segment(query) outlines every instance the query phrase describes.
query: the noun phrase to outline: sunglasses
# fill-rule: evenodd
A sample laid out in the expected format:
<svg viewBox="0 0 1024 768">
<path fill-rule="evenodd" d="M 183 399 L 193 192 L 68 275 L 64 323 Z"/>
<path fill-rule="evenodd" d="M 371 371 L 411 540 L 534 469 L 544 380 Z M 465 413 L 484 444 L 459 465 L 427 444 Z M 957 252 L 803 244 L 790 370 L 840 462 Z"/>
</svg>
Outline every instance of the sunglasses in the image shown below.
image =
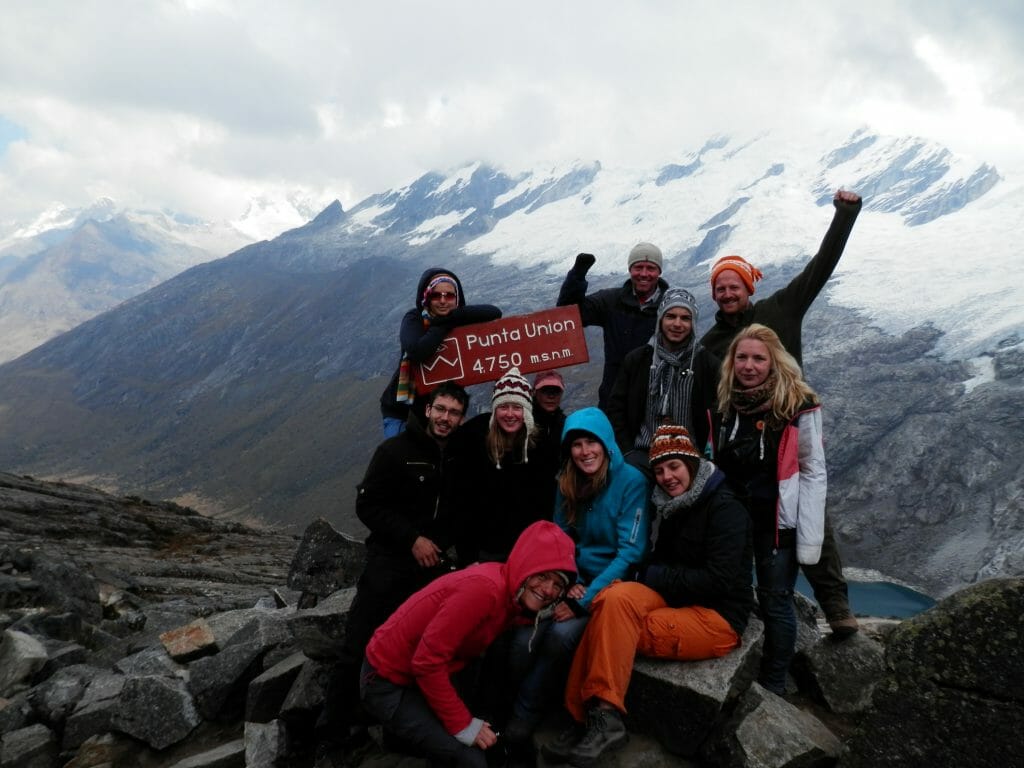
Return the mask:
<svg viewBox="0 0 1024 768">
<path fill-rule="evenodd" d="M 456 297 L 456 293 L 451 291 L 433 291 L 428 294 L 429 300 L 434 301 L 446 300 L 447 301 L 454 301 Z"/>
</svg>

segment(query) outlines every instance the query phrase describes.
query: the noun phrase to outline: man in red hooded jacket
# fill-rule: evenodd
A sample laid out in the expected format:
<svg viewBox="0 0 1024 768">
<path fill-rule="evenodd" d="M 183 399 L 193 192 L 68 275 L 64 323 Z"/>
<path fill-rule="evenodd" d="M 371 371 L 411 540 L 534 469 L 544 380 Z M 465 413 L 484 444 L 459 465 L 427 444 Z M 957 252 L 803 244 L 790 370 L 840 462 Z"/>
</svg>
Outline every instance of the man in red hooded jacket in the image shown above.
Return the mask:
<svg viewBox="0 0 1024 768">
<path fill-rule="evenodd" d="M 411 596 L 374 634 L 367 648 L 361 682 L 361 693 L 365 710 L 379 719 L 388 731 L 432 758 L 480 768 L 487 765 L 484 751 L 496 743 L 497 735 L 483 718 L 474 717 L 454 686 L 452 677 L 481 655 L 500 634 L 518 621 L 531 617 L 560 598 L 576 577 L 575 544 L 557 525 L 541 520 L 524 529 L 505 563 L 486 562 L 441 577 Z"/>
</svg>

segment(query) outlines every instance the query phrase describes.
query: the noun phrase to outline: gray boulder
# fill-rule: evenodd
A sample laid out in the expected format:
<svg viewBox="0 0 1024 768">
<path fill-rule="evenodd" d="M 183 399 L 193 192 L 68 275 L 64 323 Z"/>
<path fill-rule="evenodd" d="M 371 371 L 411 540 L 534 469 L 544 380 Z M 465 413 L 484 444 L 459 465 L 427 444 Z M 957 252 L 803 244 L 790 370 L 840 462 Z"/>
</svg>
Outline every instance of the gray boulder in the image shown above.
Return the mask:
<svg viewBox="0 0 1024 768">
<path fill-rule="evenodd" d="M 38 639 L 19 631 L 6 629 L 0 637 L 0 696 L 7 697 L 27 687 L 34 676 L 44 665 L 47 659 L 46 649 Z"/>
<path fill-rule="evenodd" d="M 91 736 L 109 731 L 118 705 L 118 699 L 124 686 L 126 678 L 122 675 L 111 673 L 102 673 L 91 680 L 72 714 L 65 722 L 61 747 L 66 750 L 78 748 L 83 742 Z"/>
<path fill-rule="evenodd" d="M 320 602 L 313 608 L 298 610 L 288 618 L 288 623 L 295 640 L 296 645 L 308 658 L 332 660 L 338 658 L 344 638 L 348 614 L 355 592 L 355 588 L 348 588 L 335 593 Z"/>
<path fill-rule="evenodd" d="M 261 671 L 260 661 L 264 648 L 253 643 L 237 643 L 226 648 L 214 655 L 196 660 L 189 667 L 189 680 L 188 687 L 195 700 L 195 705 L 202 716 L 209 720 L 225 721 L 240 718 L 244 712 L 246 690 L 249 684 Z"/>
<path fill-rule="evenodd" d="M 176 677 L 187 680 L 188 676 L 188 670 L 186 666 L 175 661 L 167 652 L 166 648 L 161 645 L 148 648 L 118 660 L 114 665 L 114 669 L 123 674 L 129 676 L 159 675 L 171 677 Z"/>
<path fill-rule="evenodd" d="M 851 740 L 843 767 L 943 765 L 972 766 L 1007 766 L 1021 763 L 1020 736 L 1024 728 L 1024 578 L 990 580 L 968 587 L 894 629 L 886 644 L 887 674 L 875 689 L 872 709 Z"/>
<path fill-rule="evenodd" d="M 76 643 L 54 640 L 43 639 L 43 643 L 47 653 L 47 660 L 37 675 L 37 679 L 47 679 L 62 669 L 73 665 L 86 663 L 89 655 L 87 649 Z"/>
<path fill-rule="evenodd" d="M 239 643 L 249 643 L 258 645 L 268 650 L 275 646 L 287 643 L 292 640 L 291 630 L 286 620 L 287 616 L 294 612 L 289 610 L 278 610 L 268 611 L 254 609 L 252 614 L 224 643 L 218 642 L 221 647 L 226 647 Z M 219 630 L 212 624 L 216 636 Z M 212 622 L 216 617 L 211 617 Z"/>
<path fill-rule="evenodd" d="M 141 676 L 127 679 L 123 687 L 119 703 L 111 722 L 112 727 L 159 750 L 184 740 L 201 721 L 184 682 L 180 680 L 161 676 Z"/>
<path fill-rule="evenodd" d="M 833 765 L 842 748 L 842 743 L 828 728 L 813 716 L 754 683 L 740 699 L 730 717 L 717 727 L 704 752 L 704 756 L 711 762 L 724 768 L 813 768 Z"/>
<path fill-rule="evenodd" d="M 59 561 L 37 555 L 33 557 L 32 568 L 32 578 L 39 583 L 42 592 L 48 604 L 60 607 L 58 612 L 66 611 L 75 614 L 92 623 L 97 623 L 104 617 L 99 595 L 99 586 L 93 577 L 70 561 L 66 560 Z"/>
<path fill-rule="evenodd" d="M 169 768 L 246 768 L 245 739 L 238 739 L 173 763 Z"/>
<path fill-rule="evenodd" d="M 630 729 L 654 734 L 666 749 L 675 754 L 686 756 L 694 755 L 717 721 L 726 701 L 739 695 L 756 676 L 759 659 L 758 642 L 763 634 L 763 625 L 759 619 L 751 618 L 739 648 L 721 658 L 694 662 L 677 662 L 637 657 L 626 700 Z"/>
<path fill-rule="evenodd" d="M 274 768 L 283 765 L 289 749 L 287 730 L 282 720 L 274 720 L 267 723 L 245 723 L 244 737 L 245 745 L 245 768 Z"/>
<path fill-rule="evenodd" d="M 91 682 L 98 676 L 107 674 L 104 670 L 86 665 L 75 665 L 61 670 L 28 692 L 29 700 L 36 715 L 46 723 L 54 724 L 63 723 L 75 710 Z"/>
<path fill-rule="evenodd" d="M 309 659 L 301 668 L 280 708 L 280 716 L 290 722 L 308 721 L 324 703 L 326 698 L 325 692 L 331 678 L 336 672 L 336 664 Z"/>
<path fill-rule="evenodd" d="M 302 653 L 295 653 L 258 676 L 249 683 L 247 695 L 245 717 L 246 722 L 254 722 L 265 723 L 277 718 L 280 713 L 284 702 L 303 667 L 309 661 Z"/>
<path fill-rule="evenodd" d="M 308 526 L 292 561 L 288 575 L 287 587 L 320 599 L 354 584 L 365 563 L 365 551 L 362 543 L 337 531 L 323 518 L 319 518 Z"/>
<path fill-rule="evenodd" d="M 797 655 L 793 665 L 794 676 L 798 679 L 801 689 L 807 691 L 824 702 L 832 712 L 857 713 L 866 710 L 870 705 L 874 688 L 885 672 L 884 650 L 881 644 L 862 633 L 858 633 L 841 641 L 834 640 L 830 637 L 820 639 L 817 643 Z"/>
<path fill-rule="evenodd" d="M 58 745 L 54 733 L 43 724 L 36 724 L 4 734 L 0 740 L 0 768 L 53 768 L 57 765 Z"/>
<path fill-rule="evenodd" d="M 28 724 L 33 714 L 33 709 L 29 701 L 28 692 L 24 691 L 10 698 L 0 698 L 0 734 L 19 729 Z"/>
</svg>

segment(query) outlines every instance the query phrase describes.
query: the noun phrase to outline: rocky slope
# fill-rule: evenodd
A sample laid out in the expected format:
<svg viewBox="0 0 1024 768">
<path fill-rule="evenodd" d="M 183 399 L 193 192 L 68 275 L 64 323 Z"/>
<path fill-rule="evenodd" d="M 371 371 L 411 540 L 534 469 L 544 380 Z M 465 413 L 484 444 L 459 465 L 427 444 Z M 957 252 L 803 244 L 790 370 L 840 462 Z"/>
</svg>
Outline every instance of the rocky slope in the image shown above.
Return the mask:
<svg viewBox="0 0 1024 768">
<path fill-rule="evenodd" d="M 361 546 L 335 533 L 324 520 L 309 527 L 303 540 L 206 518 L 176 505 L 112 496 L 87 488 L 0 474 L 0 768 L 306 768 L 345 765 L 425 767 L 427 762 L 387 751 L 373 741 L 345 754 L 318 755 L 312 730 L 353 593 L 348 585 L 359 569 Z M 1024 656 L 1016 639 L 1024 629 L 1024 581 L 1006 579 L 983 582 L 887 632 L 865 632 L 841 643 L 820 635 L 807 602 L 800 602 L 802 617 L 791 691 L 784 700 L 751 683 L 760 651 L 761 622 L 754 617 L 740 649 L 720 660 L 687 664 L 638 660 L 627 700 L 632 741 L 627 749 L 603 761 L 609 766 L 773 767 L 950 764 L 965 766 L 1010 765 L 1016 758 L 1016 736 L 1024 725 Z"/>
</svg>

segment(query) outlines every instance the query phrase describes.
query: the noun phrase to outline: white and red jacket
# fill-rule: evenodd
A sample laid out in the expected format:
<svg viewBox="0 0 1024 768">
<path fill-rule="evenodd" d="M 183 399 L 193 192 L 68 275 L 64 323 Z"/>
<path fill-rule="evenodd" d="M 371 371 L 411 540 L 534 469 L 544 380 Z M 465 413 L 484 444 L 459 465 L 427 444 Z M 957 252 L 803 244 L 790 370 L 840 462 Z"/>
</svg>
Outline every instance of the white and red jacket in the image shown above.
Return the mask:
<svg viewBox="0 0 1024 768">
<path fill-rule="evenodd" d="M 822 435 L 821 405 L 814 405 L 800 412 L 783 429 L 779 443 L 777 468 L 779 491 L 777 509 L 777 528 L 796 528 L 796 547 L 797 561 L 801 564 L 816 564 L 820 557 L 823 538 L 827 482 L 827 474 Z"/>
</svg>

